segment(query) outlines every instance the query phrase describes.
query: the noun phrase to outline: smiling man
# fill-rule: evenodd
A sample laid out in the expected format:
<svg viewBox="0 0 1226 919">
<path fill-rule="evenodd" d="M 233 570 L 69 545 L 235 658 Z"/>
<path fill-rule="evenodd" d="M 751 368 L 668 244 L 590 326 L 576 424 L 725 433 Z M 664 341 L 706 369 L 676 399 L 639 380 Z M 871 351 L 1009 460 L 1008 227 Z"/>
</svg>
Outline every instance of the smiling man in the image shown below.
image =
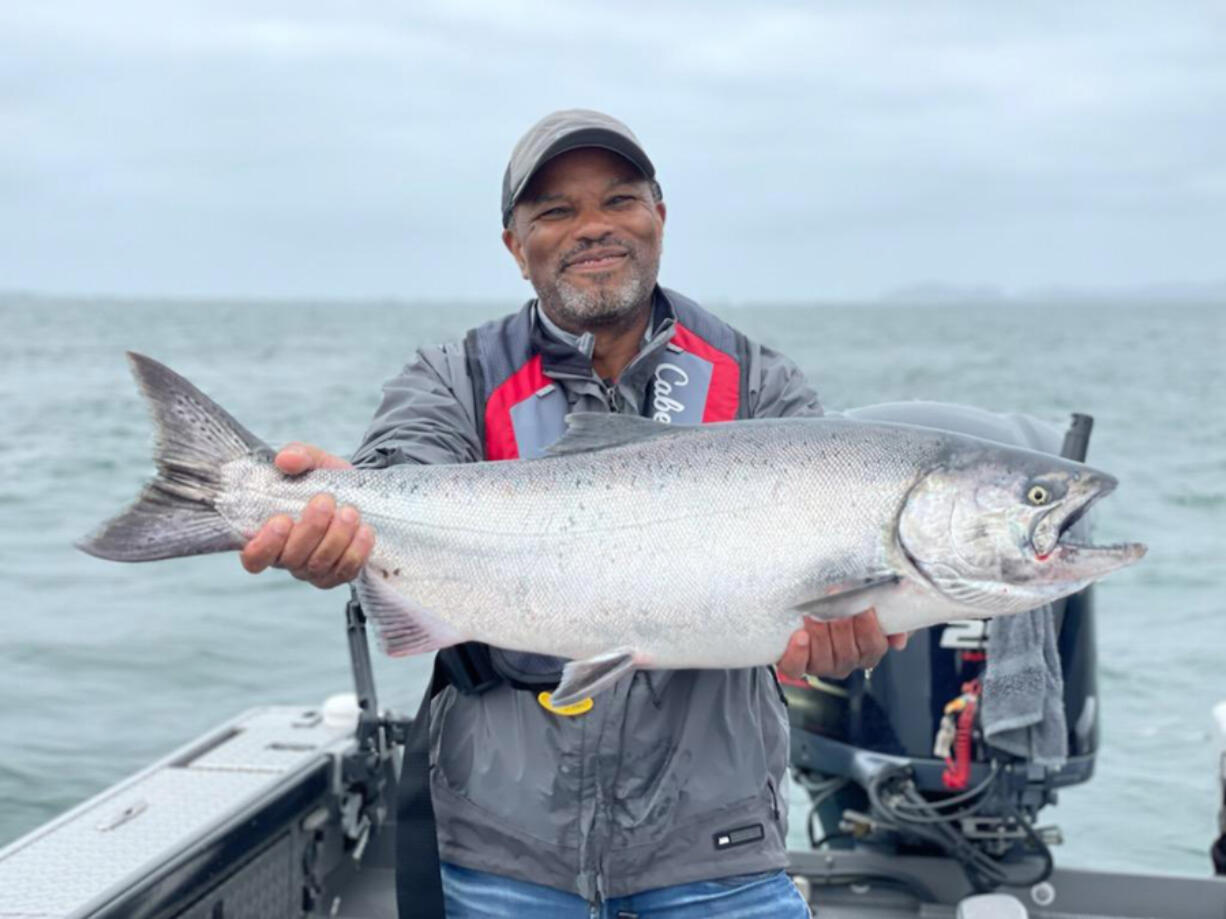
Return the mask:
<svg viewBox="0 0 1226 919">
<path fill-rule="evenodd" d="M 547 703 L 563 662 L 555 658 L 470 644 L 440 653 L 440 672 L 447 685 L 432 701 L 430 782 L 448 917 L 467 917 L 757 917 L 773 919 L 808 916 L 808 908 L 786 875 L 788 720 L 772 669 L 639 671 L 593 699 L 559 711 Z M 666 423 L 693 424 L 822 412 L 816 396 L 792 362 L 743 335 L 686 297 L 657 285 L 666 211 L 653 165 L 628 127 L 597 111 L 569 110 L 549 115 L 529 130 L 512 151 L 502 190 L 503 242 L 537 294 L 521 310 L 471 330 L 463 341 L 424 350 L 385 388 L 383 401 L 353 463 L 361 466 L 538 458 L 562 434 L 568 412 L 595 411 L 646 415 Z M 242 562 L 252 572 L 277 564 L 323 588 L 354 578 L 377 538 L 355 513 L 322 494 L 297 521 L 274 517 L 247 545 Z M 778 668 L 790 674 L 840 675 L 877 663 L 889 645 L 870 610 L 849 620 L 810 624 L 794 635 Z M 313 447 L 292 444 L 276 457 L 287 474 L 346 463 Z M 412 915 L 411 893 L 402 898 L 402 915 Z"/>
<path fill-rule="evenodd" d="M 626 353 L 613 357 L 607 370 L 626 365 L 637 349 L 634 337 L 624 334 L 636 326 L 645 328 L 659 264 L 665 210 L 654 185 L 627 159 L 599 147 L 586 147 L 563 153 L 543 165 L 520 196 L 502 237 L 525 277 L 533 284 L 542 312 L 572 333 L 588 328 L 602 331 L 605 343 L 627 345 Z M 576 239 L 572 226 L 585 212 L 600 214 L 600 224 Z"/>
</svg>

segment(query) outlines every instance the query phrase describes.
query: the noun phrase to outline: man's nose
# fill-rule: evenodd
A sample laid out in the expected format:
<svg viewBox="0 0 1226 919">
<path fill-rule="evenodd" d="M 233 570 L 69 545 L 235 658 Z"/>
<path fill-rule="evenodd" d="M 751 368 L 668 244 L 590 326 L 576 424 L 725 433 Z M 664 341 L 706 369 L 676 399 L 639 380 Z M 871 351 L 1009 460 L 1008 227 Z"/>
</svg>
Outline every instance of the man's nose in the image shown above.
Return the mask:
<svg viewBox="0 0 1226 919">
<path fill-rule="evenodd" d="M 609 217 L 600 206 L 585 206 L 580 211 L 576 223 L 575 234 L 578 239 L 588 242 L 599 242 L 614 232 L 614 227 Z"/>
</svg>

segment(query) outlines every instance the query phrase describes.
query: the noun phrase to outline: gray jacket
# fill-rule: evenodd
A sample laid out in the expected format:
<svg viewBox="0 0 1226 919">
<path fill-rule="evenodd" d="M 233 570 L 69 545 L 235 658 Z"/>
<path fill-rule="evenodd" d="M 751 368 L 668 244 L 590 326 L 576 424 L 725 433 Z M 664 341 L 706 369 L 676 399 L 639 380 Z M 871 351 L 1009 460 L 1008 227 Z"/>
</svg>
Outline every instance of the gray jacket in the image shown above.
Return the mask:
<svg viewBox="0 0 1226 919">
<path fill-rule="evenodd" d="M 788 722 L 781 694 L 770 667 L 735 670 L 642 671 L 600 694 L 587 714 L 567 717 L 548 712 L 531 693 L 504 684 L 479 695 L 464 695 L 449 687 L 435 699 L 432 717 L 432 790 L 442 860 L 575 892 L 591 901 L 668 885 L 780 868 L 786 864 Z M 484 453 L 463 342 L 421 349 L 413 362 L 384 387 L 384 399 L 353 461 L 360 466 L 480 461 Z M 553 377 L 573 411 L 645 410 L 651 373 L 671 336 L 657 309 L 656 332 L 612 388 L 590 373 L 589 379 L 570 373 Z M 821 413 L 817 397 L 794 364 L 777 352 L 750 342 L 747 414 L 752 418 Z M 590 339 L 570 337 L 545 321 L 541 331 L 583 359 L 590 358 Z"/>
</svg>

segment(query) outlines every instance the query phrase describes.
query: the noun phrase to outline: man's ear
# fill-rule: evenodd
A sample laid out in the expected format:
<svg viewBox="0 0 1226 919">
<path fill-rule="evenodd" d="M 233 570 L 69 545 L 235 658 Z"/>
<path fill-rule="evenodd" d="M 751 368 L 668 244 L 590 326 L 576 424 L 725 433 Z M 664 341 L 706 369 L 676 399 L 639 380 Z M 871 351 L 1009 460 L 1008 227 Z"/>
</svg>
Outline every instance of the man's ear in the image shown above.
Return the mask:
<svg viewBox="0 0 1226 919">
<path fill-rule="evenodd" d="M 658 202 L 655 202 L 655 208 L 662 224 L 665 222 L 667 209 L 665 204 L 662 200 Z"/>
<path fill-rule="evenodd" d="M 523 248 L 518 238 L 513 229 L 507 228 L 502 231 L 502 239 L 505 246 L 515 260 L 521 271 L 521 276 L 525 279 L 529 279 L 528 271 L 526 261 L 523 254 Z"/>
</svg>

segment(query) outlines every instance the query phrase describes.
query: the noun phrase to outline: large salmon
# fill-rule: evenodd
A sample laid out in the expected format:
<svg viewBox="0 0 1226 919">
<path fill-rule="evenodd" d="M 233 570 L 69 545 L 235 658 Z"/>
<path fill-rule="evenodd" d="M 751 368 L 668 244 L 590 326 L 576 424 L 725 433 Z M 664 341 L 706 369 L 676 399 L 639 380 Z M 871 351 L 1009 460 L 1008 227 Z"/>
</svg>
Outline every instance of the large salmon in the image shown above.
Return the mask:
<svg viewBox="0 0 1226 919">
<path fill-rule="evenodd" d="M 272 451 L 190 383 L 147 356 L 129 358 L 155 419 L 157 474 L 133 505 L 79 544 L 102 558 L 133 562 L 241 548 L 265 520 L 276 513 L 296 514 L 321 490 L 357 508 L 377 533 L 376 545 L 355 587 L 387 650 L 394 655 L 421 653 L 468 640 L 571 658 L 552 701 L 560 706 L 599 691 L 633 668 L 734 668 L 775 662 L 806 615 L 827 620 L 874 606 L 887 634 L 945 621 L 1020 612 L 1046 604 L 1142 557 L 1140 544 L 1095 547 L 1075 543 L 1068 528 L 1117 484 L 1111 476 L 1069 460 L 921 427 L 817 418 L 758 420 L 682 428 L 621 414 L 577 414 L 549 457 L 527 461 L 316 471 L 291 479 L 272 466 Z"/>
</svg>

